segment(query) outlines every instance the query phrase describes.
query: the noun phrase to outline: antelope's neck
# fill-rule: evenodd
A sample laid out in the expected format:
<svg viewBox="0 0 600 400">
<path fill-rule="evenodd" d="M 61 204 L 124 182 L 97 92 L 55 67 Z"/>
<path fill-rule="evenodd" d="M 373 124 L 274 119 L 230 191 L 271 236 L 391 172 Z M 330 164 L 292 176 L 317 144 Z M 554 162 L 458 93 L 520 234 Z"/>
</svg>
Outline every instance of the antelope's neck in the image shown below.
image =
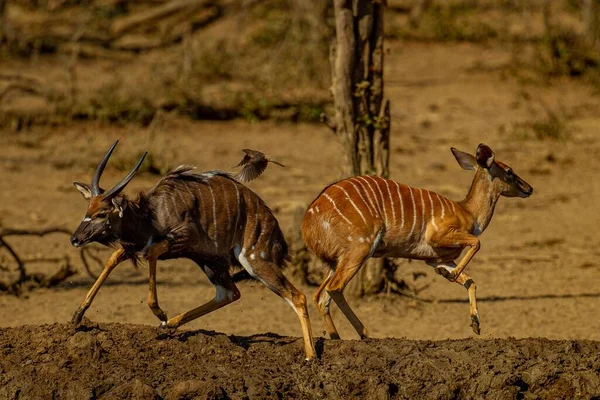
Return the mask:
<svg viewBox="0 0 600 400">
<path fill-rule="evenodd" d="M 124 244 L 131 245 L 135 247 L 143 248 L 151 237 L 156 233 L 152 223 L 152 219 L 151 216 L 143 211 L 137 202 L 125 199 L 125 206 L 123 210 L 123 216 L 121 220 L 121 223 L 119 239 Z"/>
<path fill-rule="evenodd" d="M 485 230 L 489 224 L 492 218 L 496 204 L 500 196 L 500 192 L 495 187 L 485 170 L 478 168 L 471 187 L 465 199 L 460 203 L 463 208 L 473 216 L 474 221 L 473 234 L 477 236 Z"/>
</svg>

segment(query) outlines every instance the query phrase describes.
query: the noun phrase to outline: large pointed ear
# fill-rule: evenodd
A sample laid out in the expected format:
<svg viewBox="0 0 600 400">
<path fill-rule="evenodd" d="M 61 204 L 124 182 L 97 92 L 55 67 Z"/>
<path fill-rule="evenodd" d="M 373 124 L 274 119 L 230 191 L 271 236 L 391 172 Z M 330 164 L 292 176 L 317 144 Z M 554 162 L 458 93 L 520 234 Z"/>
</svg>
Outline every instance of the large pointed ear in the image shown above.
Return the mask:
<svg viewBox="0 0 600 400">
<path fill-rule="evenodd" d="M 485 144 L 481 143 L 478 147 L 476 153 L 476 158 L 477 162 L 481 167 L 489 169 L 493 164 L 495 159 L 495 155 L 491 148 Z"/>
<path fill-rule="evenodd" d="M 87 185 L 86 184 L 75 181 L 73 183 L 75 187 L 83 196 L 87 201 L 90 201 L 91 197 L 92 197 L 91 192 L 91 188 Z"/>
<path fill-rule="evenodd" d="M 451 147 L 451 150 L 457 161 L 462 168 L 466 170 L 473 170 L 476 168 L 477 162 L 474 156 L 470 154 L 461 151 L 455 148 Z"/>
</svg>

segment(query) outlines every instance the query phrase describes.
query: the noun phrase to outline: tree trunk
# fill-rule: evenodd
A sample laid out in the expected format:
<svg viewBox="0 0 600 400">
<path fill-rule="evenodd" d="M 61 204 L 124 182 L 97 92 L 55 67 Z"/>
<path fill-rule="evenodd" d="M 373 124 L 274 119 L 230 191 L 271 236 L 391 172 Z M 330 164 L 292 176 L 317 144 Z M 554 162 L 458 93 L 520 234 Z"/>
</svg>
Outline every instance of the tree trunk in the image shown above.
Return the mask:
<svg viewBox="0 0 600 400">
<path fill-rule="evenodd" d="M 383 3 L 370 0 L 334 0 L 336 33 L 336 38 L 331 50 L 330 61 L 332 65 L 332 89 L 335 105 L 335 118 L 333 124 L 336 133 L 343 143 L 347 164 L 345 175 L 376 174 L 387 178 L 389 174 L 389 102 L 383 98 L 383 38 Z M 376 292 L 382 290 L 384 259 L 370 259 L 348 286 L 348 293 L 359 296 Z"/>
<path fill-rule="evenodd" d="M 586 34 L 594 48 L 600 51 L 600 0 L 583 0 L 582 9 L 582 18 L 584 27 Z"/>
</svg>

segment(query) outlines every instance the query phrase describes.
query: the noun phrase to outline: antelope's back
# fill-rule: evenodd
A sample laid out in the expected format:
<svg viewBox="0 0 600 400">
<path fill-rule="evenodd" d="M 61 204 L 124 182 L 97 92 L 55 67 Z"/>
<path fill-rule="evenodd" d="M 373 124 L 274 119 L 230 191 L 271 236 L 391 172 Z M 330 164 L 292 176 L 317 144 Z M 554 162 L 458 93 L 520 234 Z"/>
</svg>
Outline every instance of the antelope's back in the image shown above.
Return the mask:
<svg viewBox="0 0 600 400">
<path fill-rule="evenodd" d="M 227 255 L 238 245 L 245 249 L 255 249 L 261 259 L 282 264 L 288 257 L 288 247 L 277 220 L 271 211 L 257 194 L 225 172 L 219 171 L 211 171 L 200 173 L 193 172 L 193 167 L 178 168 L 164 177 L 149 193 L 154 201 L 159 224 L 170 230 L 193 225 L 199 234 L 202 249 L 206 252 L 217 255 Z"/>
<path fill-rule="evenodd" d="M 458 206 L 454 202 L 426 189 L 418 189 L 376 176 L 356 176 L 331 184 L 324 189 L 308 208 L 302 223 L 302 233 L 307 244 L 317 255 L 321 254 L 325 257 L 337 257 L 343 247 L 367 244 L 372 244 L 381 231 L 383 235 L 382 239 L 386 246 L 402 248 L 409 252 L 411 246 L 419 243 L 426 237 L 428 229 L 436 229 L 442 219 L 455 212 Z"/>
</svg>

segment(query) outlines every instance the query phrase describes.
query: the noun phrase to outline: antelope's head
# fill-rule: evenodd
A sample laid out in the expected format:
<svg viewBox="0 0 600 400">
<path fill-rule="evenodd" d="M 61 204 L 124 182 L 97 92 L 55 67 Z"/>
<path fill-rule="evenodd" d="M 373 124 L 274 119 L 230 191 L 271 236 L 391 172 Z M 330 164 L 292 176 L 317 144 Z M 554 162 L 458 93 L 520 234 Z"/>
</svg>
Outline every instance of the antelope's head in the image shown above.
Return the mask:
<svg viewBox="0 0 600 400">
<path fill-rule="evenodd" d="M 476 156 L 451 148 L 451 150 L 459 164 L 463 169 L 470 170 L 475 170 L 491 182 L 496 192 L 503 196 L 510 197 L 518 197 L 525 198 L 530 196 L 533 192 L 533 188 L 525 181 L 516 174 L 511 167 L 499 161 L 495 160 L 495 155 L 491 148 L 484 144 L 480 144 L 477 149 Z"/>
<path fill-rule="evenodd" d="M 89 203 L 85 216 L 80 224 L 71 237 L 71 244 L 76 247 L 82 246 L 91 242 L 96 242 L 107 244 L 116 239 L 116 235 L 120 230 L 125 204 L 125 198 L 119 194 L 133 178 L 139 169 L 147 153 L 143 155 L 134 168 L 130 171 L 128 175 L 106 192 L 99 187 L 99 181 L 107 163 L 114 149 L 119 141 L 117 140 L 111 147 L 99 164 L 92 179 L 91 186 L 78 182 L 73 182 L 77 189 Z"/>
</svg>

